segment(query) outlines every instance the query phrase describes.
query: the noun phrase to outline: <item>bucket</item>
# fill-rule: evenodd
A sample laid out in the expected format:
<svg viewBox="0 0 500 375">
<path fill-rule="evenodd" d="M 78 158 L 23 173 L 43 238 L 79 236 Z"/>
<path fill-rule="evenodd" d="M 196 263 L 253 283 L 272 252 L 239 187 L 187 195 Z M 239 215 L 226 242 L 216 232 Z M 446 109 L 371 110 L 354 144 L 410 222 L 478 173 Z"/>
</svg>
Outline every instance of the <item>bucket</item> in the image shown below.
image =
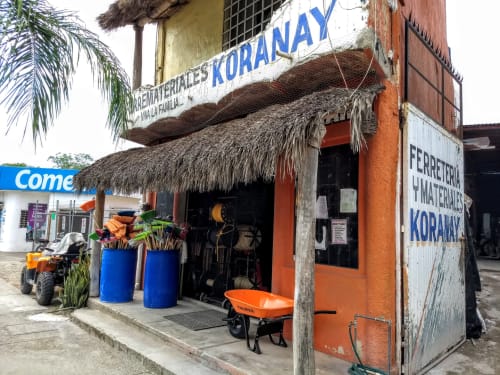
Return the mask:
<svg viewBox="0 0 500 375">
<path fill-rule="evenodd" d="M 103 248 L 100 281 L 100 300 L 104 302 L 110 302 L 114 303 L 129 302 L 133 300 L 133 296 L 135 284 L 135 277 L 137 257 L 137 249 L 113 249 Z"/>
<path fill-rule="evenodd" d="M 144 306 L 148 308 L 166 308 L 176 306 L 177 300 L 179 285 L 179 250 L 148 250 L 145 262 L 143 300 Z"/>
</svg>

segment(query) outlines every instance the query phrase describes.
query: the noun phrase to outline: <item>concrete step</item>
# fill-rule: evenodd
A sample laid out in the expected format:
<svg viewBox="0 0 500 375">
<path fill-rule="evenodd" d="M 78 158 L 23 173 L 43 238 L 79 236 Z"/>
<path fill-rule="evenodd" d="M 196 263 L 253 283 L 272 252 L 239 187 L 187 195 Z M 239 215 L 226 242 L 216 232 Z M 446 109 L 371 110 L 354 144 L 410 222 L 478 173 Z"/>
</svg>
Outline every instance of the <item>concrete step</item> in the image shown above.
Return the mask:
<svg viewBox="0 0 500 375">
<path fill-rule="evenodd" d="M 213 375 L 227 372 L 220 368 L 209 368 L 210 365 L 215 366 L 209 361 L 206 363 L 201 363 L 199 357 L 192 356 L 175 345 L 150 332 L 141 329 L 133 324 L 129 324 L 105 312 L 89 308 L 77 309 L 72 313 L 71 320 L 91 334 L 101 339 L 110 345 L 135 357 L 141 361 L 148 370 L 161 375 L 168 374 L 176 375 L 188 373 L 204 375 Z"/>
<path fill-rule="evenodd" d="M 105 303 L 94 297 L 89 299 L 87 309 L 76 310 L 73 314 L 75 319 L 85 320 L 80 316 L 92 316 L 92 320 L 87 322 L 88 329 L 109 342 L 117 341 L 116 347 L 128 350 L 121 342 L 135 336 L 130 333 L 137 331 L 153 342 L 146 351 L 141 346 L 130 353 L 139 352 L 144 364 L 150 363 L 144 353 L 155 352 L 160 348 L 165 348 L 166 354 L 157 354 L 155 358 L 166 358 L 169 353 L 175 353 L 172 364 L 168 359 L 164 360 L 172 367 L 179 358 L 186 358 L 192 361 L 174 368 L 159 366 L 156 361 L 151 364 L 155 372 L 163 374 L 182 373 L 177 372 L 179 367 L 183 373 L 194 374 L 211 373 L 237 375 L 280 375 L 293 373 L 293 352 L 292 343 L 289 339 L 287 348 L 275 345 L 266 337 L 259 341 L 263 354 L 257 354 L 249 350 L 244 339 L 235 338 L 228 332 L 227 325 L 201 330 L 193 330 L 167 320 L 165 316 L 214 309 L 227 314 L 226 310 L 188 298 L 182 298 L 175 307 L 160 309 L 144 308 L 142 291 L 135 291 L 133 301 L 126 303 Z M 316 375 L 346 374 L 351 363 L 316 351 Z M 258 323 L 251 318 L 252 323 L 249 331 L 250 341 L 252 345 Z M 110 319 L 113 325 L 104 323 L 105 318 Z M 105 330 L 100 325 L 111 326 Z M 120 327 L 115 329 L 114 324 Z M 199 371 L 197 366 L 202 366 Z"/>
</svg>

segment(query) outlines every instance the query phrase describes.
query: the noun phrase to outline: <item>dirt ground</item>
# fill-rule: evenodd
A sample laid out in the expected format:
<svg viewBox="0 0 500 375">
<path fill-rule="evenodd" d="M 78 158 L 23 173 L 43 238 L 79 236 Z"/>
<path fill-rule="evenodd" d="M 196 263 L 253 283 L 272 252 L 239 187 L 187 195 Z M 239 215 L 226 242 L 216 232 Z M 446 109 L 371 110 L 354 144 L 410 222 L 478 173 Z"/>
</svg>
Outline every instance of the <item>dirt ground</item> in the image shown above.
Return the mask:
<svg viewBox="0 0 500 375">
<path fill-rule="evenodd" d="M 22 268 L 24 265 L 24 259 L 25 253 L 12 253 L 0 252 L 0 277 L 6 281 L 10 284 L 14 286 L 19 287 L 20 283 L 20 276 Z"/>
</svg>

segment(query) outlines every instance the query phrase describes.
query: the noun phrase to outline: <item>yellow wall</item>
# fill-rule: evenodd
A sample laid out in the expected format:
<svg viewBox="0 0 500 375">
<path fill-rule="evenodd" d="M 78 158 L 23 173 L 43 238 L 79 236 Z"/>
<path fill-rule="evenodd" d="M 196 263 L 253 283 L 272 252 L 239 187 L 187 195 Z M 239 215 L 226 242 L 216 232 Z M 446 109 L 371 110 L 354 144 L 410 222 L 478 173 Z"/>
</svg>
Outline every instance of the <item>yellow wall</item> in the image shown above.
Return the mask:
<svg viewBox="0 0 500 375">
<path fill-rule="evenodd" d="M 181 10 L 159 26 L 158 51 L 157 61 L 158 69 L 157 83 L 160 83 L 172 77 L 200 64 L 221 52 L 222 48 L 223 13 L 223 0 L 190 0 Z"/>
</svg>

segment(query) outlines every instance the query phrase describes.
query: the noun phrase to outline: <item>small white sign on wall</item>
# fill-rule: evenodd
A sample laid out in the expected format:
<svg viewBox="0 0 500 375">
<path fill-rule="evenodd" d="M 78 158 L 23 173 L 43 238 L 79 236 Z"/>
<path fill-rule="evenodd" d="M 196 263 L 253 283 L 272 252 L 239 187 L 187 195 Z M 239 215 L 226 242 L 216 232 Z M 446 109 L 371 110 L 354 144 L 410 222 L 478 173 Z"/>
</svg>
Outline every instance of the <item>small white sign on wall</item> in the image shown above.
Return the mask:
<svg viewBox="0 0 500 375">
<path fill-rule="evenodd" d="M 316 203 L 316 219 L 328 219 L 328 209 L 326 196 L 322 195 L 318 197 Z"/>
<path fill-rule="evenodd" d="M 333 244 L 339 245 L 343 245 L 347 244 L 347 219 L 332 219 L 331 221 L 332 243 Z"/>
<path fill-rule="evenodd" d="M 357 190 L 355 189 L 350 188 L 340 189 L 340 212 L 343 213 L 356 213 L 357 211 Z"/>
</svg>

